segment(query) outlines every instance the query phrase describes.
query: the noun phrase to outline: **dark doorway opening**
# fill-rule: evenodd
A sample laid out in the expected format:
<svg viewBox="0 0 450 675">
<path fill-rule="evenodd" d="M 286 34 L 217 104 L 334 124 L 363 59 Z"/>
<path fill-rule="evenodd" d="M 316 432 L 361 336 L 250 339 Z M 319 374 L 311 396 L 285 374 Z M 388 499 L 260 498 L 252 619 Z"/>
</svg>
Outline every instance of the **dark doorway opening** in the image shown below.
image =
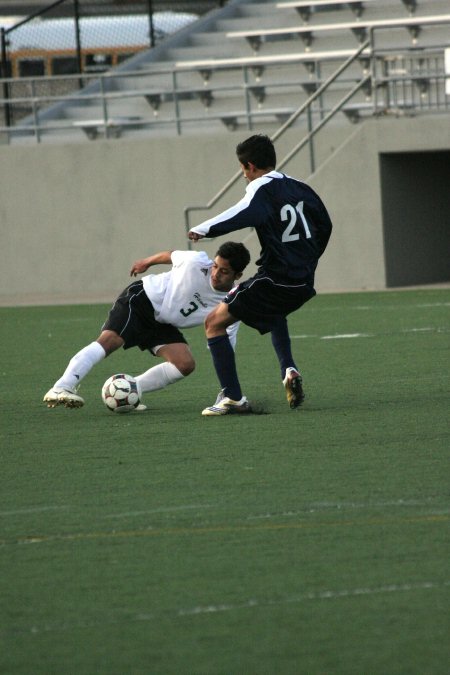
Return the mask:
<svg viewBox="0 0 450 675">
<path fill-rule="evenodd" d="M 380 155 L 380 164 L 383 222 L 384 247 L 387 287 L 429 284 L 450 281 L 450 151 L 431 151 L 416 153 L 392 153 Z"/>
</svg>

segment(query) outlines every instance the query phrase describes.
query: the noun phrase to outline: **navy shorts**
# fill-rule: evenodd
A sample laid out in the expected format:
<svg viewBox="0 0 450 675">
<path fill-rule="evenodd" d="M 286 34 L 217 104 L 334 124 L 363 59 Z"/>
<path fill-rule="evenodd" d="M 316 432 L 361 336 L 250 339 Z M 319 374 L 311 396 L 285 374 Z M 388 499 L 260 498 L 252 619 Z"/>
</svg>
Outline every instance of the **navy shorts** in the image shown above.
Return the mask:
<svg viewBox="0 0 450 675">
<path fill-rule="evenodd" d="M 116 300 L 109 313 L 108 317 L 101 330 L 112 330 L 122 337 L 125 342 L 122 348 L 126 349 L 137 346 L 142 350 L 148 350 L 152 352 L 153 348 L 159 345 L 178 343 L 188 343 L 179 330 L 170 324 L 159 323 L 155 318 L 154 309 L 144 289 L 142 280 L 138 280 L 126 287 Z"/>
<path fill-rule="evenodd" d="M 241 283 L 228 294 L 223 301 L 228 304 L 230 313 L 245 324 L 256 329 L 262 334 L 268 333 L 277 326 L 281 319 L 299 308 L 317 294 L 311 283 L 292 280 L 275 280 L 265 273 L 261 272 Z"/>
</svg>

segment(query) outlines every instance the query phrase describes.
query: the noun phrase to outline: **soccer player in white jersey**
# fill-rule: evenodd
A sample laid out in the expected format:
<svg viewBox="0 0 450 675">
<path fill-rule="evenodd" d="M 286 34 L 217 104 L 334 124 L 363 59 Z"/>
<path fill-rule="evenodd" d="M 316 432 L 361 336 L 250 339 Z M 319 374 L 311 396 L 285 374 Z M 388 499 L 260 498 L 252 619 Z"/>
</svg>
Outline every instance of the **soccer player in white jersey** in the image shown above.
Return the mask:
<svg viewBox="0 0 450 675">
<path fill-rule="evenodd" d="M 84 405 L 84 399 L 76 392 L 80 382 L 98 362 L 121 347 L 125 349 L 136 346 L 165 360 L 136 377 L 140 394 L 161 389 L 189 375 L 195 369 L 195 362 L 189 347 L 180 329 L 188 328 L 202 324 L 208 314 L 226 295 L 234 286 L 250 260 L 250 255 L 243 243 L 225 242 L 219 248 L 213 261 L 205 252 L 183 251 L 164 251 L 136 261 L 130 271 L 130 276 L 136 276 L 154 265 L 173 264 L 170 271 L 158 274 L 149 274 L 127 286 L 114 303 L 96 341 L 86 346 L 73 356 L 63 374 L 45 395 L 43 400 L 51 408 L 62 405 L 68 408 L 78 408 Z M 235 322 L 227 329 L 230 340 L 234 348 L 239 322 Z M 145 409 L 145 405 L 141 404 L 138 409 Z"/>
</svg>

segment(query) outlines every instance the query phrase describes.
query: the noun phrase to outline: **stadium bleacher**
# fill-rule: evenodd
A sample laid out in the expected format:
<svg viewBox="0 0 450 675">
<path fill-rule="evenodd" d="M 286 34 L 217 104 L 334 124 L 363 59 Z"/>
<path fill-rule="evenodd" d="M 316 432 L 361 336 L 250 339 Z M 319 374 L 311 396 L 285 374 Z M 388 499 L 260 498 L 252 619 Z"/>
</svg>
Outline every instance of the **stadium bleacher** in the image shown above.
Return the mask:
<svg viewBox="0 0 450 675">
<path fill-rule="evenodd" d="M 230 129 L 267 127 L 275 129 L 346 61 L 374 30 L 379 49 L 397 49 L 398 56 L 418 53 L 427 60 L 427 53 L 443 62 L 439 74 L 432 72 L 431 88 L 444 87 L 444 49 L 449 43 L 450 13 L 444 11 L 447 3 L 442 0 L 359 0 L 259 1 L 232 0 L 224 7 L 188 26 L 156 48 L 143 52 L 101 76 L 92 77 L 89 85 L 65 98 L 36 94 L 45 79 L 23 82 L 22 93 L 9 103 L 34 112 L 14 127 L 6 131 L 9 142 L 45 142 L 46 138 L 77 141 L 168 134 L 180 134 L 200 128 L 214 133 Z M 369 43 L 346 71 L 346 77 L 335 81 L 316 105 L 316 114 L 323 117 L 362 76 L 375 71 Z M 371 95 L 380 88 L 376 82 L 369 91 L 365 85 L 341 114 L 340 120 L 360 120 L 365 115 L 380 114 L 380 97 L 375 100 Z M 415 109 L 415 102 L 406 100 L 393 106 L 383 104 L 382 112 Z M 404 74 L 414 86 L 428 77 L 424 70 L 418 78 L 413 71 Z M 299 13 L 305 24 L 298 25 Z M 249 43 L 254 51 L 249 55 Z M 392 67 L 392 55 L 387 67 Z"/>
<path fill-rule="evenodd" d="M 312 13 L 317 12 L 323 9 L 328 11 L 331 7 L 335 9 L 344 9 L 349 8 L 357 17 L 361 16 L 366 8 L 373 2 L 378 2 L 378 0 L 289 0 L 282 2 L 277 2 L 277 7 L 281 9 L 295 9 L 300 15 L 305 22 L 309 20 Z M 401 0 L 410 13 L 413 13 L 417 4 L 416 0 Z"/>
<path fill-rule="evenodd" d="M 393 19 L 386 19 L 338 23 L 330 22 L 323 25 L 314 25 L 243 31 L 228 32 L 225 37 L 233 39 L 245 38 L 255 52 L 259 50 L 264 40 L 270 38 L 274 39 L 286 37 L 294 38 L 299 35 L 307 49 L 311 48 L 314 40 L 320 33 L 337 33 L 343 31 L 349 31 L 355 35 L 360 42 L 366 39 L 368 31 L 373 28 L 381 28 L 392 29 L 404 28 L 409 32 L 412 44 L 416 44 L 419 33 L 426 26 L 435 26 L 450 20 L 450 14 L 444 14 L 435 16 Z M 394 38 L 391 33 L 390 38 L 391 43 Z M 400 42 L 397 37 L 396 44 Z"/>
</svg>

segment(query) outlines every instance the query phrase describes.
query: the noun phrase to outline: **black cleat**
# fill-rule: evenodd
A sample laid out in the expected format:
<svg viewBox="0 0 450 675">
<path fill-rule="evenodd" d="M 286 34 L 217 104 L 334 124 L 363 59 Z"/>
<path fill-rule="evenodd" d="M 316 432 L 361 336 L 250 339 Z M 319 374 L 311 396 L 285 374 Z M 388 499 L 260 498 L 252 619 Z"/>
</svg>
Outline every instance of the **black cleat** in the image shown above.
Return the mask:
<svg viewBox="0 0 450 675">
<path fill-rule="evenodd" d="M 288 402 L 291 409 L 295 409 L 301 405 L 305 398 L 305 396 L 302 385 L 303 383 L 300 374 L 293 368 L 288 368 L 286 371 L 286 375 L 283 381 L 283 384 L 285 388 Z"/>
</svg>

